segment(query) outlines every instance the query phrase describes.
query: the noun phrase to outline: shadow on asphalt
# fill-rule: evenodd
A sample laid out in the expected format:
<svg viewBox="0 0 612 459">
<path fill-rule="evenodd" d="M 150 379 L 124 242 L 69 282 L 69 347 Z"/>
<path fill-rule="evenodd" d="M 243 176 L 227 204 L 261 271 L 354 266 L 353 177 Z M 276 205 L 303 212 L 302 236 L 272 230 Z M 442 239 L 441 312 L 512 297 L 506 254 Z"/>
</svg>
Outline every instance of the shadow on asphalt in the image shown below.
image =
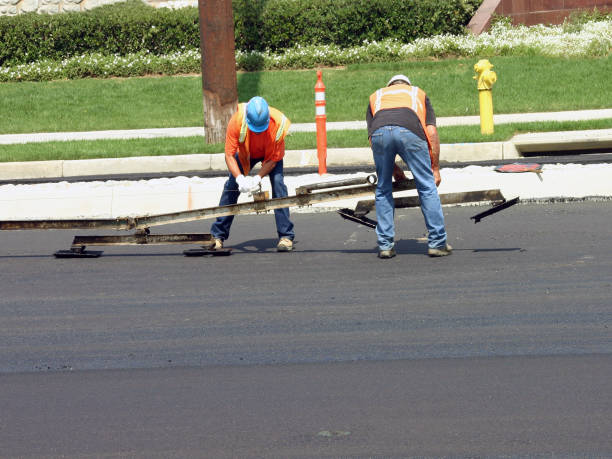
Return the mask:
<svg viewBox="0 0 612 459">
<path fill-rule="evenodd" d="M 263 252 L 268 252 L 271 250 L 276 250 L 277 239 L 271 238 L 257 239 L 250 240 L 237 244 L 227 244 L 235 251 L 250 253 Z M 299 240 L 294 241 L 295 252 L 306 253 L 376 253 L 378 249 L 374 243 L 370 249 L 342 249 L 338 248 L 306 249 L 300 249 L 299 244 Z M 406 239 L 397 241 L 395 247 L 398 252 L 409 254 L 420 254 L 426 252 L 426 244 L 415 240 Z"/>
</svg>

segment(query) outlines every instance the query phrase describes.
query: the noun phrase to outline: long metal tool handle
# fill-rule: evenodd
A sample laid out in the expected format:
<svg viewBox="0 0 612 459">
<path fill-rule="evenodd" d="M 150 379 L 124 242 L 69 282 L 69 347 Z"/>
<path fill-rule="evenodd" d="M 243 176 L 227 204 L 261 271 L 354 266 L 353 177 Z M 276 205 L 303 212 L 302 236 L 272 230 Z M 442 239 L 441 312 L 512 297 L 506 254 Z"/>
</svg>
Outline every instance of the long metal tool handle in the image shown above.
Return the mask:
<svg viewBox="0 0 612 459">
<path fill-rule="evenodd" d="M 296 194 L 299 195 L 311 192 L 315 190 L 320 190 L 348 186 L 361 185 L 365 183 L 369 183 L 371 185 L 375 185 L 377 182 L 377 176 L 374 174 L 367 175 L 369 176 L 350 179 L 341 180 L 326 182 L 322 182 L 306 185 L 296 188 Z"/>
<path fill-rule="evenodd" d="M 375 185 L 369 184 L 355 187 L 336 189 L 281 198 L 274 198 L 266 201 L 256 202 L 250 202 L 226 206 L 222 206 L 168 214 L 139 218 L 135 219 L 137 228 L 147 227 L 174 223 L 178 223 L 230 215 L 236 215 L 246 213 L 259 212 L 295 206 L 301 207 L 318 203 L 371 194 L 375 191 Z M 416 185 L 412 179 L 393 184 L 393 191 L 399 191 L 415 189 Z"/>
<path fill-rule="evenodd" d="M 474 220 L 474 223 L 478 223 L 484 218 L 491 215 L 503 210 L 516 204 L 520 201 L 519 197 L 504 202 L 495 206 L 490 209 L 483 212 L 477 214 L 469 218 Z"/>
<path fill-rule="evenodd" d="M 442 205 L 489 201 L 494 202 L 504 202 L 505 198 L 499 189 L 493 189 L 489 190 L 483 190 L 464 192 L 447 193 L 439 195 L 440 201 Z M 403 197 L 394 198 L 394 205 L 395 209 L 404 208 L 416 207 L 420 206 L 420 200 L 418 196 L 407 196 Z M 375 200 L 364 200 L 357 203 L 354 214 L 358 217 L 364 216 L 375 209 Z"/>
<path fill-rule="evenodd" d="M 295 206 L 302 207 L 322 202 L 338 200 L 371 194 L 375 191 L 375 185 L 369 184 L 348 188 L 333 189 L 325 191 L 254 202 L 249 202 L 225 206 L 220 206 L 151 216 L 137 217 L 127 217 L 114 219 L 46 220 L 0 221 L 0 230 L 67 229 L 87 229 L 102 228 L 120 230 L 142 229 L 155 226 L 193 221 L 224 216 L 266 211 Z M 407 180 L 393 184 L 393 191 L 411 190 L 415 188 L 414 180 Z"/>
<path fill-rule="evenodd" d="M 134 218 L 124 217 L 125 218 L 107 219 L 76 219 L 54 220 L 18 220 L 0 221 L 0 230 L 29 230 L 52 229 L 92 229 L 103 228 L 120 230 L 137 228 Z"/>
</svg>

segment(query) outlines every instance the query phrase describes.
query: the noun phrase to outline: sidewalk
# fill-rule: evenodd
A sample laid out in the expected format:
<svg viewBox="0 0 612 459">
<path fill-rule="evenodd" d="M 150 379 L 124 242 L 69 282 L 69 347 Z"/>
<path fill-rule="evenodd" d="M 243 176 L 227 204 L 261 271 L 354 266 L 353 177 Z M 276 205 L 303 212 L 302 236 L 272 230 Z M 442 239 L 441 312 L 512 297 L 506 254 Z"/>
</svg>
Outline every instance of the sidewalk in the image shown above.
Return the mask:
<svg viewBox="0 0 612 459">
<path fill-rule="evenodd" d="M 56 141 L 144 138 L 204 136 L 204 127 L 186 127 L 184 128 L 157 128 L 130 130 L 109 130 L 85 132 L 68 132 L 9 134 L 0 135 L 0 144 L 11 144 Z M 494 124 L 522 123 L 531 122 L 558 121 L 576 121 L 612 118 L 612 109 L 601 109 L 599 110 L 567 111 L 561 112 L 514 114 L 504 114 L 494 115 Z M 437 126 L 480 125 L 480 116 L 437 117 Z M 346 121 L 344 122 L 327 122 L 327 130 L 366 130 L 366 121 Z M 289 132 L 316 132 L 316 123 L 293 123 Z"/>
<path fill-rule="evenodd" d="M 0 180 L 8 181 L 32 179 L 50 179 L 103 175 L 185 173 L 207 171 L 226 171 L 224 153 L 168 156 L 83 160 L 0 163 Z M 544 154 L 548 152 L 612 149 L 612 125 L 610 129 L 524 134 L 518 135 L 506 142 L 497 142 L 441 144 L 441 161 L 448 163 L 466 163 L 482 161 L 499 161 L 517 159 L 528 153 Z M 131 138 L 153 138 L 203 135 L 203 128 L 183 128 L 80 132 L 46 133 L 0 135 L 0 144 L 56 141 Z M 612 109 L 541 113 L 495 115 L 495 124 L 518 122 L 584 120 L 612 118 Z M 329 148 L 327 154 L 328 167 L 372 165 L 371 149 L 367 148 Z M 286 168 L 313 167 L 318 165 L 317 150 L 295 150 L 286 152 L 284 163 Z M 472 125 L 481 123 L 478 116 L 438 118 L 438 126 Z M 365 121 L 350 122 L 327 122 L 327 130 L 366 129 Z M 292 132 L 315 132 L 315 123 L 292 124 Z"/>
</svg>

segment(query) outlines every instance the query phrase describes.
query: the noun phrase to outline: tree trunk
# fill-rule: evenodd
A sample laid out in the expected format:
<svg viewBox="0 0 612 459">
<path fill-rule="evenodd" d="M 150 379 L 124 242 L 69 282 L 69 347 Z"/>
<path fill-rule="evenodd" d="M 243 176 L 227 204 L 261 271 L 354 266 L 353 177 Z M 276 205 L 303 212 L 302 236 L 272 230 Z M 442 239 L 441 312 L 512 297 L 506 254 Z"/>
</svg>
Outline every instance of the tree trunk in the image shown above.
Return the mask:
<svg viewBox="0 0 612 459">
<path fill-rule="evenodd" d="M 236 110 L 238 101 L 236 73 L 234 35 L 232 4 L 231 0 L 199 0 L 200 33 L 204 122 L 206 143 L 220 143 L 225 141 L 225 134 L 228 122 L 232 115 Z"/>
</svg>

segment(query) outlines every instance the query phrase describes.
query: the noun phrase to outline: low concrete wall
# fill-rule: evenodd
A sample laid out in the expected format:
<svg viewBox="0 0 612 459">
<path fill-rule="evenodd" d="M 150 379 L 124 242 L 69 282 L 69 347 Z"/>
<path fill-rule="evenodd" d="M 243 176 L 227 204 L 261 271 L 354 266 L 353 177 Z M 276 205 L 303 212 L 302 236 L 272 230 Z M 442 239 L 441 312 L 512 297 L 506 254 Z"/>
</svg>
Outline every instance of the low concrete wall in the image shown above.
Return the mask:
<svg viewBox="0 0 612 459">
<path fill-rule="evenodd" d="M 477 35 L 488 29 L 493 15 L 507 16 L 512 19 L 513 24 L 533 25 L 538 24 L 560 24 L 573 12 L 597 9 L 603 11 L 612 11 L 612 0 L 485 0 L 468 25 L 470 30 Z"/>
</svg>

